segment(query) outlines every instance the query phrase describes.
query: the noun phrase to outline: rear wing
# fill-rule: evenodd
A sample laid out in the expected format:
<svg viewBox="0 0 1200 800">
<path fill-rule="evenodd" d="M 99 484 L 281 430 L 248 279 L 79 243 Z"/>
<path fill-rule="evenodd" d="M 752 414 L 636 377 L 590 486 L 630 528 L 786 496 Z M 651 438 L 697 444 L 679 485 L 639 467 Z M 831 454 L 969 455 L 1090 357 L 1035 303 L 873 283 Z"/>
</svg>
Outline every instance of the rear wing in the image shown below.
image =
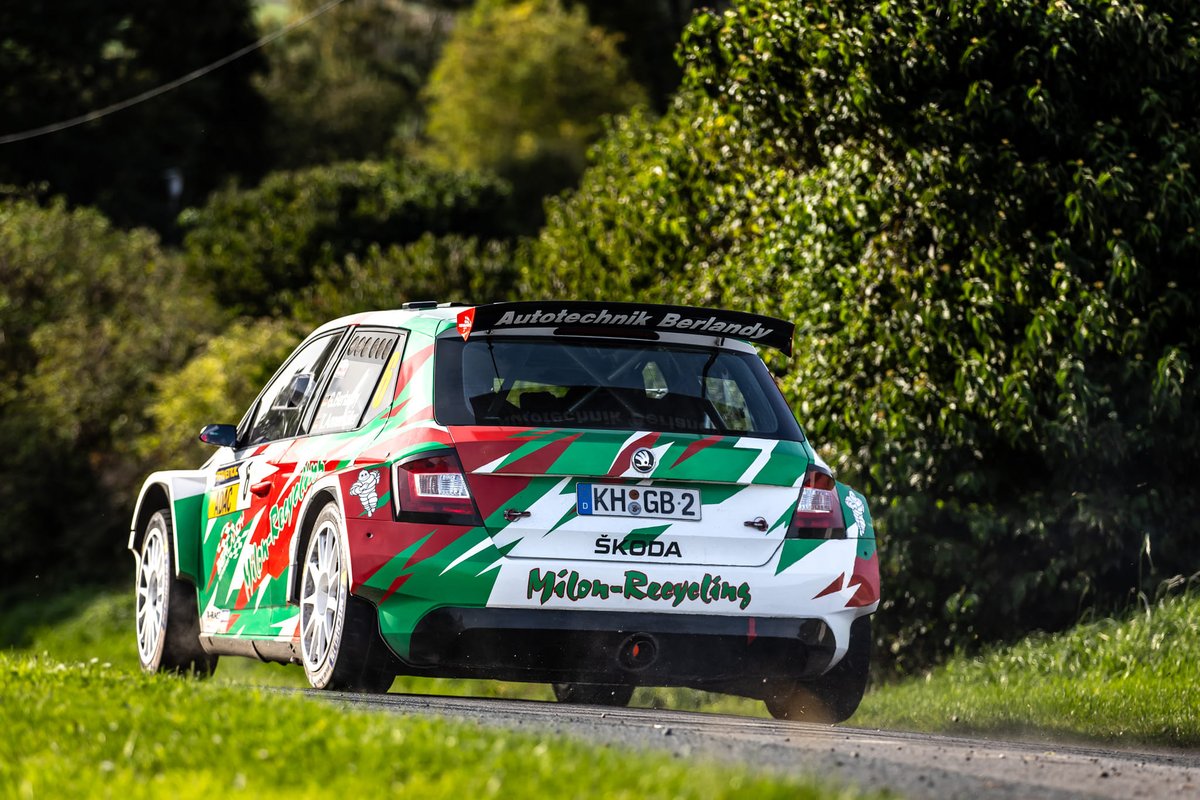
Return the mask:
<svg viewBox="0 0 1200 800">
<path fill-rule="evenodd" d="M 688 333 L 733 338 L 776 349 L 791 356 L 795 324 L 775 318 L 743 312 L 657 304 L 568 301 L 532 301 L 487 304 L 463 309 L 457 316 L 457 330 L 466 341 L 473 332 L 503 331 L 534 327 L 550 327 L 562 329 L 566 332 L 600 331 L 635 336 L 639 333 Z"/>
</svg>

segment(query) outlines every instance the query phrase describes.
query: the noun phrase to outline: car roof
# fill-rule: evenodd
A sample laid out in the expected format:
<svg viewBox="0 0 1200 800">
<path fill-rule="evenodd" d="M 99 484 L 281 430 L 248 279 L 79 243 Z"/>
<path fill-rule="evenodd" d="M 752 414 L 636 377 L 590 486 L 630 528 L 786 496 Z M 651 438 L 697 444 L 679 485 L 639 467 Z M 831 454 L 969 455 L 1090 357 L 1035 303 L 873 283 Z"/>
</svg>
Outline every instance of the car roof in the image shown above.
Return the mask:
<svg viewBox="0 0 1200 800">
<path fill-rule="evenodd" d="M 314 335 L 330 330 L 351 325 L 362 326 L 409 327 L 417 320 L 425 320 L 453 324 L 458 312 L 465 306 L 444 304 L 434 308 L 376 310 L 358 313 L 338 318 L 325 323 L 314 331 Z"/>
</svg>

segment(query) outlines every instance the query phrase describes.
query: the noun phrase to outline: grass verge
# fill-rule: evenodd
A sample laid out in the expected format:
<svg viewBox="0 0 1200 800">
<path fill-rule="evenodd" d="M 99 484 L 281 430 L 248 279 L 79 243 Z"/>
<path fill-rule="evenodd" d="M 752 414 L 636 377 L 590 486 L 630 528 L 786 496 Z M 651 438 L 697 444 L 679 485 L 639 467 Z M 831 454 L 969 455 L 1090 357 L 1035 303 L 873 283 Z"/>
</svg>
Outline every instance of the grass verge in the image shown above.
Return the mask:
<svg viewBox="0 0 1200 800">
<path fill-rule="evenodd" d="M 976 658 L 958 657 L 920 677 L 873 689 L 849 724 L 856 727 L 909 729 L 936 732 L 1089 740 L 1119 744 L 1200 747 L 1200 593 L 1178 595 L 1123 619 L 1091 622 L 1061 634 L 1033 636 L 1014 646 L 999 648 Z M 68 595 L 44 604 L 21 603 L 0 618 L 0 647 L 14 647 L 70 663 L 94 659 L 119 671 L 138 672 L 130 592 L 111 591 Z M 392 692 L 549 700 L 553 697 L 547 685 L 402 677 L 393 684 Z M 761 702 L 683 689 L 637 689 L 632 704 L 637 706 L 767 716 Z M 223 657 L 212 684 L 305 686 L 301 668 Z"/>
<path fill-rule="evenodd" d="M 872 691 L 850 723 L 855 726 L 897 728 L 955 733 L 1034 736 L 1101 741 L 1117 744 L 1192 747 L 1200 746 L 1200 593 L 1173 596 L 1122 619 L 1108 619 L 1084 624 L 1061 634 L 1035 636 L 975 658 L 957 657 L 925 676 Z"/>
<path fill-rule="evenodd" d="M 671 757 L 573 741 L 552 733 L 520 734 L 463 723 L 423 717 L 350 711 L 303 697 L 268 695 L 256 690 L 165 676 L 149 676 L 98 663 L 63 664 L 52 658 L 0 651 L 0 797 L 226 797 L 409 796 L 425 798 L 500 797 L 744 797 L 779 798 L 862 797 L 860 793 L 775 777 L 754 776 L 744 769 L 675 761 Z"/>
<path fill-rule="evenodd" d="M 40 602 L 22 602 L 0 620 L 0 648 L 15 648 L 27 653 L 43 653 L 66 662 L 97 660 L 127 671 L 139 670 L 134 633 L 133 592 L 113 590 L 77 592 Z M 391 689 L 395 692 L 553 701 L 551 688 L 544 684 L 399 676 Z M 658 689 L 636 689 L 632 704 L 639 707 L 696 710 L 752 716 L 768 716 L 762 703 L 743 698 L 676 688 Z M 300 666 L 257 662 L 248 658 L 221 657 L 214 679 L 214 683 L 259 686 L 308 686 Z"/>
</svg>

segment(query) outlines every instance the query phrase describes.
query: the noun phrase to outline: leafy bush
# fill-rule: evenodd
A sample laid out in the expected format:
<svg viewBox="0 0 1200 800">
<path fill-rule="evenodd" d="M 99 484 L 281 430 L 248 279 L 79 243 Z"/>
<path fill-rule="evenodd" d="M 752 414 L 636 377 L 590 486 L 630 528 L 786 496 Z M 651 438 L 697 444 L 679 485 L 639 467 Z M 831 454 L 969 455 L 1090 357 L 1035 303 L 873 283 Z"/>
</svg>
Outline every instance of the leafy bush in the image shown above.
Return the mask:
<svg viewBox="0 0 1200 800">
<path fill-rule="evenodd" d="M 22 2 L 0 3 L 0 93 L 3 97 L 3 134 L 13 134 L 68 120 L 136 97 L 243 48 L 250 50 L 223 68 L 99 120 L 0 146 L 0 184 L 33 185 L 45 183 L 53 194 L 66 196 L 72 204 L 96 206 L 119 226 L 150 225 L 171 235 L 180 206 L 200 202 L 209 191 L 234 177 L 256 179 L 264 169 L 266 106 L 251 81 L 265 67 L 261 54 L 248 48 L 257 38 L 250 0 L 184 0 L 166 5 L 137 0 L 58 0 L 53 6 Z"/>
<path fill-rule="evenodd" d="M 395 308 L 410 300 L 454 301 L 468 303 L 493 302 L 511 298 L 517 275 L 511 246 L 499 241 L 480 242 L 455 236 L 438 237 L 427 235 L 412 244 L 386 248 L 372 247 L 362 259 L 351 255 L 342 265 L 322 270 L 313 285 L 303 292 L 296 309 L 297 315 L 313 326 L 333 318 L 369 310 Z"/>
<path fill-rule="evenodd" d="M 177 370 L 159 378 L 154 397 L 147 410 L 154 427 L 138 440 L 138 449 L 156 469 L 197 468 L 212 452 L 212 448 L 199 442 L 197 436 L 202 426 L 213 423 L 235 424 L 281 364 L 309 330 L 289 321 L 262 319 L 253 321 L 240 320 L 206 342 L 198 352 Z"/>
<path fill-rule="evenodd" d="M 531 202 L 573 183 L 583 168 L 586 147 L 602 133 L 602 117 L 646 101 L 643 90 L 630 79 L 615 37 L 588 23 L 586 10 L 582 5 L 566 11 L 558 0 L 528 0 L 512 3 L 485 0 L 461 20 L 450 36 L 425 90 L 429 98 L 427 133 L 432 143 L 428 155 L 434 163 L 492 170 L 511 179 Z"/>
<path fill-rule="evenodd" d="M 269 142 L 277 169 L 355 159 L 378 158 L 386 154 L 393 139 L 411 137 L 421 125 L 423 114 L 419 94 L 435 62 L 453 19 L 451 11 L 433 4 L 387 0 L 362 0 L 344 4 L 311 25 L 304 25 L 272 43 L 265 51 L 271 72 L 256 82 L 270 106 Z M 260 12 L 272 8 L 283 13 L 274 28 L 323 4 L 318 0 L 291 0 L 288 7 L 260 6 Z"/>
<path fill-rule="evenodd" d="M 1194 571 L 1199 499 L 1191 485 L 1200 450 L 1196 370 L 1200 198 L 1192 166 L 1200 160 L 1200 115 L 1189 88 L 1200 72 L 1200 8 L 1180 0 L 1147 7 L 1089 0 L 1049 5 L 1033 0 L 833 2 L 817 5 L 746 0 L 729 13 L 699 17 L 683 40 L 686 91 L 662 122 L 636 118 L 617 123 L 575 196 L 554 203 L 525 275 L 528 292 L 714 303 L 795 318 L 801 330 L 785 384 L 800 417 L 843 475 L 871 494 L 884 536 L 885 603 L 881 629 L 899 666 L 917 664 L 957 646 L 1070 624 L 1086 604 L 1117 605 L 1152 576 Z"/>
<path fill-rule="evenodd" d="M 507 188 L 497 180 L 477 174 L 446 171 L 414 163 L 350 162 L 270 175 L 257 188 L 246 190 L 231 188 L 213 194 L 203 208 L 186 211 L 182 221 L 188 231 L 184 242 L 194 274 L 213 285 L 217 301 L 239 312 L 258 317 L 287 310 L 297 290 L 310 284 L 316 268 L 336 264 L 349 254 L 364 254 L 371 244 L 385 245 L 412 242 L 427 232 L 497 237 L 511 234 Z"/>
<path fill-rule="evenodd" d="M 182 362 L 194 346 L 220 319 L 212 305 L 187 285 L 181 260 L 160 248 L 156 235 L 144 230 L 120 232 L 95 210 L 68 210 L 62 201 L 42 207 L 26 199 L 0 200 L 0 450 L 6 454 L 0 468 L 0 502 L 5 510 L 0 526 L 0 569 L 9 584 L 29 584 L 53 568 L 57 581 L 84 574 L 107 577 L 121 553 L 133 499 L 142 468 L 131 444 L 147 430 L 146 405 L 153 392 L 155 375 Z"/>
</svg>

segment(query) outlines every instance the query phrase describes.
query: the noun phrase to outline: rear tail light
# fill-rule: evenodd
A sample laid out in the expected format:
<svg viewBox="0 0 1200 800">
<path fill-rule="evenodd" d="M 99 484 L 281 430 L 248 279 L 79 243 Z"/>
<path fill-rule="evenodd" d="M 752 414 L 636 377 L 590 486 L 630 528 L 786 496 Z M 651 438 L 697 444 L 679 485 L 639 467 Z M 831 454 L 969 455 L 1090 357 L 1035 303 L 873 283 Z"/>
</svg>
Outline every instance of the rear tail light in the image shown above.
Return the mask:
<svg viewBox="0 0 1200 800">
<path fill-rule="evenodd" d="M 482 524 L 459 460 L 452 451 L 443 451 L 435 454 L 424 454 L 395 465 L 394 483 L 397 508 L 397 519 L 409 521 L 474 525 Z"/>
<path fill-rule="evenodd" d="M 807 473 L 785 538 L 845 538 L 845 528 L 840 504 L 832 475 L 819 467 L 811 466 Z"/>
</svg>

